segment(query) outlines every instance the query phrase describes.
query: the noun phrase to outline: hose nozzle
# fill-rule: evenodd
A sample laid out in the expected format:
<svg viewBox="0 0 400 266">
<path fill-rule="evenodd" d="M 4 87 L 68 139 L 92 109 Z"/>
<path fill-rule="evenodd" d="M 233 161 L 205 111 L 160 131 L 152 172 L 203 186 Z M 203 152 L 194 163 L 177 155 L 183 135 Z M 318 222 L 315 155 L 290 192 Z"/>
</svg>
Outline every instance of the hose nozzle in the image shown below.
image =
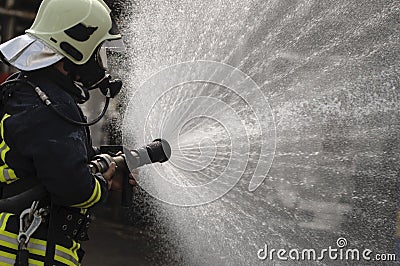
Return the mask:
<svg viewBox="0 0 400 266">
<path fill-rule="evenodd" d="M 121 171 L 127 172 L 147 164 L 155 163 L 157 162 L 162 163 L 168 161 L 171 155 L 171 148 L 169 144 L 166 140 L 162 139 L 157 139 L 152 142 L 140 148 L 134 149 L 132 150 L 125 146 L 102 146 L 100 149 L 102 154 L 95 156 L 93 161 L 89 165 L 93 173 L 104 173 L 108 168 L 111 162 L 115 162 Z M 120 150 L 124 154 L 113 156 L 109 154 L 117 154 Z"/>
<path fill-rule="evenodd" d="M 152 142 L 138 149 L 129 152 L 125 146 L 124 149 L 124 153 L 126 157 L 128 166 L 130 170 L 139 167 L 143 165 L 157 162 L 162 163 L 168 161 L 171 155 L 171 148 L 169 144 L 166 140 L 162 139 L 157 139 Z M 140 160 L 138 161 L 136 163 L 130 155 Z"/>
<path fill-rule="evenodd" d="M 163 139 L 157 139 L 152 142 L 140 148 L 132 150 L 125 146 L 102 146 L 100 150 L 102 154 L 95 156 L 93 161 L 88 165 L 93 173 L 104 173 L 109 167 L 112 162 L 115 162 L 118 167 L 117 170 L 125 174 L 121 200 L 122 206 L 128 206 L 132 200 L 132 190 L 128 178 L 128 173 L 141 166 L 158 162 L 161 163 L 168 161 L 171 155 L 171 148 L 168 142 Z M 119 155 L 120 150 L 124 154 Z"/>
</svg>

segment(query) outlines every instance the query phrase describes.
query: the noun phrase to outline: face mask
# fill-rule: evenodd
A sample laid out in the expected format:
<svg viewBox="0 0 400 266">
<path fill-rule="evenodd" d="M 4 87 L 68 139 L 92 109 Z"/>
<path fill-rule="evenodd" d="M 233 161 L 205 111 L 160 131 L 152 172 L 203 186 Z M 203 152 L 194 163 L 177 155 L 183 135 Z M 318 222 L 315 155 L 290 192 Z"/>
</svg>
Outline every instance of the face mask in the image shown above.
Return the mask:
<svg viewBox="0 0 400 266">
<path fill-rule="evenodd" d="M 118 94 L 122 87 L 122 81 L 118 79 L 113 80 L 109 74 L 106 74 L 106 56 L 104 48 L 98 48 L 97 52 L 92 55 L 90 59 L 86 63 L 82 65 L 78 65 L 74 64 L 68 60 L 64 63 L 64 69 L 68 72 L 70 77 L 74 79 L 78 78 L 77 82 L 81 84 L 84 89 L 90 90 L 94 89 L 99 88 L 102 93 L 107 97 L 114 98 Z"/>
</svg>

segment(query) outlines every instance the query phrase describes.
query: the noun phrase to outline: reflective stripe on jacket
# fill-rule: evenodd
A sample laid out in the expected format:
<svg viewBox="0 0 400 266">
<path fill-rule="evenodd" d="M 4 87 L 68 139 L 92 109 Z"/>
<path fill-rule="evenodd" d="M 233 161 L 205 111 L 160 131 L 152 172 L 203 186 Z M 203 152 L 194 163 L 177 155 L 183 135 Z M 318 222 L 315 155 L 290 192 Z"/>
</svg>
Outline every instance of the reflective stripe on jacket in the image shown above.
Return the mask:
<svg viewBox="0 0 400 266">
<path fill-rule="evenodd" d="M 2 212 L 4 213 L 0 213 L 0 265 L 14 265 L 16 254 L 18 249 L 17 236 L 13 231 L 14 224 L 18 223 L 19 217 L 13 214 Z M 54 260 L 56 265 L 79 265 L 80 257 L 78 254 L 80 249 L 80 244 L 74 241 L 70 241 L 68 242 L 64 242 L 56 245 Z M 46 241 L 39 236 L 45 236 L 46 234 L 45 230 L 41 230 L 33 235 L 28 244 L 28 249 L 30 257 L 29 262 L 30 265 L 44 265 L 46 246 Z"/>
</svg>

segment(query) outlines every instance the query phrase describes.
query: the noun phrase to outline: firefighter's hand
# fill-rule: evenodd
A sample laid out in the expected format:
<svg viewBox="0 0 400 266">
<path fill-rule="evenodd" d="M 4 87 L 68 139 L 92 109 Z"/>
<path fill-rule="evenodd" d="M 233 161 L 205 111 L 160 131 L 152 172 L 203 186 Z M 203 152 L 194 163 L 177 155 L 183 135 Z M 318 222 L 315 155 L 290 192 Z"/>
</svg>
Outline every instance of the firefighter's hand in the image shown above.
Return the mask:
<svg viewBox="0 0 400 266">
<path fill-rule="evenodd" d="M 113 181 L 116 170 L 116 166 L 115 162 L 111 162 L 107 171 L 102 174 L 104 178 L 108 183 L 108 189 L 110 190 L 114 190 L 115 183 L 118 183 Z"/>
<path fill-rule="evenodd" d="M 127 184 L 123 184 L 124 180 L 124 173 L 117 171 L 113 176 L 111 180 L 111 190 L 116 191 L 120 191 L 122 190 L 122 186 Z M 133 192 L 136 192 L 138 183 L 137 183 L 139 176 L 139 171 L 138 169 L 134 169 L 129 175 L 129 183 L 131 186 Z"/>
<path fill-rule="evenodd" d="M 110 165 L 108 170 L 104 173 L 103 172 L 103 176 L 107 181 L 109 185 L 109 190 L 116 191 L 121 191 L 123 186 L 124 174 L 120 171 L 116 171 L 116 165 L 113 161 Z M 136 169 L 129 174 L 129 183 L 132 187 L 133 192 L 136 192 L 137 186 L 137 181 L 139 177 L 139 171 Z"/>
<path fill-rule="evenodd" d="M 129 175 L 129 183 L 132 187 L 133 192 L 136 192 L 138 183 L 137 183 L 139 179 L 139 171 L 138 169 L 134 169 Z"/>
</svg>

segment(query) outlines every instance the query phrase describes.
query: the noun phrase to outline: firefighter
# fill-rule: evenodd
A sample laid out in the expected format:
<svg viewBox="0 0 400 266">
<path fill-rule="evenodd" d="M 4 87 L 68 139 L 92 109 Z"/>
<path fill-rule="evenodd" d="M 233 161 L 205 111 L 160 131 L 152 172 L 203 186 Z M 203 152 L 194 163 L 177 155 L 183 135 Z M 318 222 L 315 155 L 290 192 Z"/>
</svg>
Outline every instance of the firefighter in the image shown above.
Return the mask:
<svg viewBox="0 0 400 266">
<path fill-rule="evenodd" d="M 33 24 L 24 34 L 0 45 L 0 54 L 2 61 L 20 70 L 4 83 L 1 90 L 0 121 L 0 178 L 1 198 L 9 198 L 14 209 L 0 209 L 0 265 L 80 265 L 84 253 L 80 242 L 88 239 L 87 232 L 90 221 L 90 209 L 105 199 L 109 190 L 121 187 L 121 180 L 114 178 L 115 164 L 111 164 L 108 170 L 102 174 L 92 174 L 88 166 L 91 159 L 97 152 L 92 146 L 88 125 L 98 121 L 104 113 L 108 104 L 108 100 L 118 93 L 122 85 L 121 81 L 112 79 L 106 72 L 105 66 L 106 60 L 105 49 L 121 47 L 121 36 L 111 15 L 109 7 L 101 0 L 43 0 Z M 78 104 L 83 103 L 89 99 L 89 92 L 93 89 L 100 89 L 106 97 L 106 105 L 100 117 L 91 123 L 87 121 Z M 135 175 L 131 174 L 130 185 L 136 185 Z M 13 199 L 19 199 L 18 203 L 13 203 Z"/>
</svg>

